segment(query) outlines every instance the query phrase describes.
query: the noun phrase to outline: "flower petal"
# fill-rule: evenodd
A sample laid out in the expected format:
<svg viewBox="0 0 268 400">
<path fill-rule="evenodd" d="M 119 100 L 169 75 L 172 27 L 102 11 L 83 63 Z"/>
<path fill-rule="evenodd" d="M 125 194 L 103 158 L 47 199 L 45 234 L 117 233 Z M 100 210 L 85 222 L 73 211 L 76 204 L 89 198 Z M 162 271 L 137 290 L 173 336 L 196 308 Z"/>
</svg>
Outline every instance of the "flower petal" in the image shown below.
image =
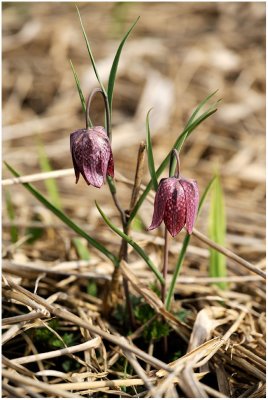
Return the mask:
<svg viewBox="0 0 268 400">
<path fill-rule="evenodd" d="M 198 206 L 199 202 L 199 192 L 197 184 L 198 183 L 194 180 L 189 180 L 181 178 L 180 182 L 184 190 L 186 201 L 186 228 L 189 234 L 191 234 L 193 230 L 194 223 L 197 215 Z"/>
<path fill-rule="evenodd" d="M 174 182 L 174 178 L 165 178 L 160 181 L 157 192 L 156 192 L 154 204 L 154 211 L 151 225 L 147 229 L 150 230 L 157 228 L 161 223 L 163 219 L 165 211 L 166 204 L 168 200 L 169 197 L 171 196 L 175 181 Z"/>
<path fill-rule="evenodd" d="M 108 164 L 107 171 L 107 175 L 112 176 L 110 177 L 114 177 L 114 164 L 112 151 L 111 149 L 110 158 Z"/>
<path fill-rule="evenodd" d="M 181 231 L 185 224 L 186 220 L 186 200 L 183 187 L 181 185 L 179 180 L 175 178 L 176 179 L 175 184 L 173 188 L 172 195 L 168 199 L 166 203 L 165 211 L 164 216 L 164 221 L 169 233 L 174 237 Z"/>
<path fill-rule="evenodd" d="M 73 164 L 74 169 L 76 178 L 76 183 L 78 183 L 79 178 L 82 165 L 83 165 L 83 157 L 81 145 L 83 137 L 84 129 L 81 129 L 74 132 L 70 135 L 70 146 Z"/>
</svg>

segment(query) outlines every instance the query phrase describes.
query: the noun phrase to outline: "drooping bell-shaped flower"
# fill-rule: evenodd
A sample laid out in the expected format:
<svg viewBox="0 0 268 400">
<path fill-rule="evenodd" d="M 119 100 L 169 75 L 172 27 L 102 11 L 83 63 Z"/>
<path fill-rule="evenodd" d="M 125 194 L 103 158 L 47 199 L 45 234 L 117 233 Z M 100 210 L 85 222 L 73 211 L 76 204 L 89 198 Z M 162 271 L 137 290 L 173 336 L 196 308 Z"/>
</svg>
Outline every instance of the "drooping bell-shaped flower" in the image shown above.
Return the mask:
<svg viewBox="0 0 268 400">
<path fill-rule="evenodd" d="M 199 201 L 199 193 L 197 183 L 195 180 L 186 179 L 179 176 L 179 170 L 176 176 L 162 179 L 159 184 L 154 203 L 154 210 L 152 222 L 148 229 L 151 230 L 157 228 L 163 220 L 167 229 L 174 238 L 182 229 L 185 226 L 190 235 L 192 232 L 197 213 Z"/>
<path fill-rule="evenodd" d="M 95 127 L 84 129 L 80 129 L 70 134 L 70 144 L 73 163 L 76 179 L 76 183 L 79 181 L 80 172 L 87 183 L 99 188 L 104 184 L 107 175 L 114 177 L 114 165 L 112 151 L 108 136 L 104 128 L 100 126 L 95 126 Z"/>
</svg>

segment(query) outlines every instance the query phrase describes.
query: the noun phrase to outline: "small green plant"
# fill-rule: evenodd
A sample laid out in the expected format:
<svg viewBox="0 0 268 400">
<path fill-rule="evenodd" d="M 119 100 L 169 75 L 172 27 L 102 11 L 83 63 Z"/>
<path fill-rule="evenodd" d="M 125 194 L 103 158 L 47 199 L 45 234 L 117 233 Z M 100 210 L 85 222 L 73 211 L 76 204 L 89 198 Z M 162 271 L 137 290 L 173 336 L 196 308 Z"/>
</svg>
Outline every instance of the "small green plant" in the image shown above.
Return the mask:
<svg viewBox="0 0 268 400">
<path fill-rule="evenodd" d="M 168 310 L 174 293 L 175 284 L 184 259 L 197 214 L 199 204 L 199 211 L 208 191 L 207 188 L 199 203 L 198 189 L 195 181 L 183 178 L 180 173 L 180 163 L 179 154 L 186 140 L 196 129 L 199 125 L 216 112 L 218 102 L 208 105 L 216 92 L 206 97 L 195 109 L 181 132 L 158 168 L 155 167 L 149 121 L 150 110 L 146 119 L 148 165 L 151 178 L 143 192 L 130 208 L 130 212 L 124 209 L 120 203 L 114 175 L 116 164 L 113 157 L 112 142 L 112 122 L 113 96 L 119 62 L 123 48 L 129 36 L 139 19 L 137 18 L 122 39 L 115 54 L 108 79 L 107 88 L 102 82 L 78 8 L 77 10 L 83 35 L 91 64 L 95 73 L 98 86 L 85 98 L 74 64 L 70 61 L 85 120 L 85 127 L 79 128 L 70 135 L 71 153 L 75 176 L 77 182 L 81 174 L 87 184 L 99 188 L 107 181 L 111 195 L 111 199 L 114 203 L 121 219 L 121 228 L 115 225 L 105 214 L 100 206 L 96 203 L 97 208 L 105 223 L 122 239 L 119 254 L 109 250 L 101 243 L 82 229 L 61 210 L 59 201 L 55 197 L 55 186 L 49 185 L 47 198 L 30 184 L 24 183 L 24 187 L 37 199 L 78 235 L 73 241 L 80 259 L 89 259 L 89 254 L 86 247 L 79 242 L 79 237 L 83 237 L 87 242 L 110 260 L 114 266 L 114 271 L 109 289 L 106 297 L 112 296 L 115 281 L 118 277 L 121 260 L 128 261 L 128 245 L 132 246 L 138 256 L 142 258 L 153 273 L 156 279 L 158 293 L 160 284 L 162 289 L 161 296 Z M 145 251 L 130 235 L 131 223 L 135 228 L 142 229 L 142 224 L 137 214 L 152 187 L 156 193 L 153 220 L 149 229 L 157 228 L 163 220 L 166 226 L 165 242 L 165 260 L 162 273 Z M 147 340 L 158 340 L 168 335 L 170 330 L 169 326 L 160 318 L 155 316 L 155 311 L 147 304 L 140 300 L 135 303 L 129 293 L 128 281 L 124 280 L 125 297 L 131 325 L 135 317 L 139 324 L 145 324 L 150 318 L 155 317 L 151 323 L 146 325 L 144 333 Z M 166 282 L 168 262 L 167 230 L 173 236 L 177 235 L 185 225 L 187 231 L 174 273 L 171 285 L 167 288 Z M 97 94 L 101 95 L 104 103 L 105 115 L 105 122 L 103 127 L 92 125 L 91 104 Z M 87 288 L 88 293 L 96 296 L 97 291 L 95 286 L 90 282 Z M 158 179 L 169 165 L 169 176 L 158 183 Z M 49 169 L 49 162 L 42 153 L 42 169 Z M 6 163 L 7 168 L 14 176 L 19 177 L 19 173 Z M 107 297 L 104 301 L 104 307 L 108 307 Z M 121 318 L 123 313 L 122 309 L 117 308 L 117 313 L 121 312 Z M 60 344 L 53 339 L 54 346 Z M 71 341 L 73 337 L 64 337 Z"/>
<path fill-rule="evenodd" d="M 54 178 L 50 178 L 45 180 L 45 184 L 49 200 L 58 208 L 60 209 L 62 208 L 61 203 L 60 196 L 57 183 L 55 179 Z M 43 143 L 39 140 L 38 148 L 39 158 L 39 162 L 42 172 L 51 172 L 53 169 L 51 165 L 50 161 L 48 157 Z"/>
<path fill-rule="evenodd" d="M 212 240 L 218 244 L 224 246 L 226 242 L 226 223 L 224 201 L 224 197 L 219 175 L 217 175 L 213 185 L 211 196 L 210 212 L 209 219 L 209 236 Z M 225 278 L 227 276 L 226 265 L 226 257 L 214 249 L 210 248 L 209 273 L 211 277 L 221 278 Z M 227 286 L 227 282 L 217 282 L 216 284 L 222 289 L 226 289 L 228 285 Z"/>
<path fill-rule="evenodd" d="M 164 337 L 168 336 L 170 329 L 169 325 L 163 321 L 161 317 L 157 316 L 155 311 L 145 302 L 139 301 L 134 308 L 134 314 L 137 320 L 141 325 L 145 325 L 142 335 L 147 342 L 156 341 L 160 340 Z M 147 322 L 153 319 L 150 323 Z"/>
<path fill-rule="evenodd" d="M 76 344 L 75 334 L 71 333 L 64 332 L 62 335 L 60 334 L 61 330 L 58 319 L 54 319 L 49 322 L 48 326 L 52 329 L 46 327 L 34 329 L 33 333 L 37 342 L 43 347 L 47 349 L 48 348 L 52 350 L 54 349 L 68 347 Z M 57 337 L 53 331 L 56 331 L 61 337 L 62 341 Z"/>
</svg>

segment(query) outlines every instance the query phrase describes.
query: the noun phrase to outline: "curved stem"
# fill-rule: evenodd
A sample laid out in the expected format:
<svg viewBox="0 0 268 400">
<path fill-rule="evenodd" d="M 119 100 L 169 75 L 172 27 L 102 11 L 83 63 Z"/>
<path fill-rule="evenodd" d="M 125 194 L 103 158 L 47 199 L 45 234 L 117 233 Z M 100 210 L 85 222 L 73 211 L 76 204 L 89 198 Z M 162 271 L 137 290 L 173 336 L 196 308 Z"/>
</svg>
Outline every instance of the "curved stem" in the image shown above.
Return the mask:
<svg viewBox="0 0 268 400">
<path fill-rule="evenodd" d="M 175 149 L 173 149 L 171 153 L 170 160 L 169 172 L 169 176 L 172 176 L 173 174 L 172 172 L 173 170 L 174 156 L 176 160 L 176 171 L 174 176 L 177 178 L 181 177 L 180 176 L 180 163 L 179 154 L 177 150 Z"/>
<path fill-rule="evenodd" d="M 108 100 L 107 96 L 105 94 L 102 89 L 98 87 L 93 90 L 89 96 L 87 101 L 86 114 L 86 126 L 87 130 L 90 124 L 89 121 L 90 121 L 89 114 L 91 105 L 93 98 L 97 93 L 101 93 L 104 101 L 105 109 L 105 114 L 106 126 L 107 134 L 111 142 L 112 137 L 111 136 L 111 125 L 110 120 L 111 120 L 110 116 L 110 112 Z"/>
</svg>

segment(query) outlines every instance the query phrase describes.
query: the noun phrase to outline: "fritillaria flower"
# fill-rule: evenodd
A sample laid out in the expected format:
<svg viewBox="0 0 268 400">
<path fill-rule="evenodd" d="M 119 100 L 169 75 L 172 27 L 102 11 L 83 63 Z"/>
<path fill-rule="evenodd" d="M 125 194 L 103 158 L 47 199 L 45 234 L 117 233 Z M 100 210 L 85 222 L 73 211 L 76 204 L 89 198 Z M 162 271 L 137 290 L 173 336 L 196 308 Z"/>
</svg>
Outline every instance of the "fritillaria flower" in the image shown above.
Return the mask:
<svg viewBox="0 0 268 400">
<path fill-rule="evenodd" d="M 99 188 L 104 184 L 107 175 L 114 177 L 114 165 L 111 147 L 108 136 L 104 128 L 100 126 L 95 126 L 95 127 L 84 129 L 80 129 L 70 134 L 70 144 L 73 163 L 76 179 L 76 183 L 79 181 L 80 172 L 87 183 Z"/>
<path fill-rule="evenodd" d="M 195 180 L 186 179 L 179 176 L 179 168 L 176 176 L 162 179 L 159 184 L 154 203 L 154 210 L 152 222 L 148 229 L 151 230 L 156 228 L 164 221 L 166 228 L 173 237 L 177 235 L 182 229 L 185 226 L 189 234 L 191 234 L 193 230 L 193 226 L 196 218 L 199 200 L 199 193 L 197 183 Z"/>
</svg>

